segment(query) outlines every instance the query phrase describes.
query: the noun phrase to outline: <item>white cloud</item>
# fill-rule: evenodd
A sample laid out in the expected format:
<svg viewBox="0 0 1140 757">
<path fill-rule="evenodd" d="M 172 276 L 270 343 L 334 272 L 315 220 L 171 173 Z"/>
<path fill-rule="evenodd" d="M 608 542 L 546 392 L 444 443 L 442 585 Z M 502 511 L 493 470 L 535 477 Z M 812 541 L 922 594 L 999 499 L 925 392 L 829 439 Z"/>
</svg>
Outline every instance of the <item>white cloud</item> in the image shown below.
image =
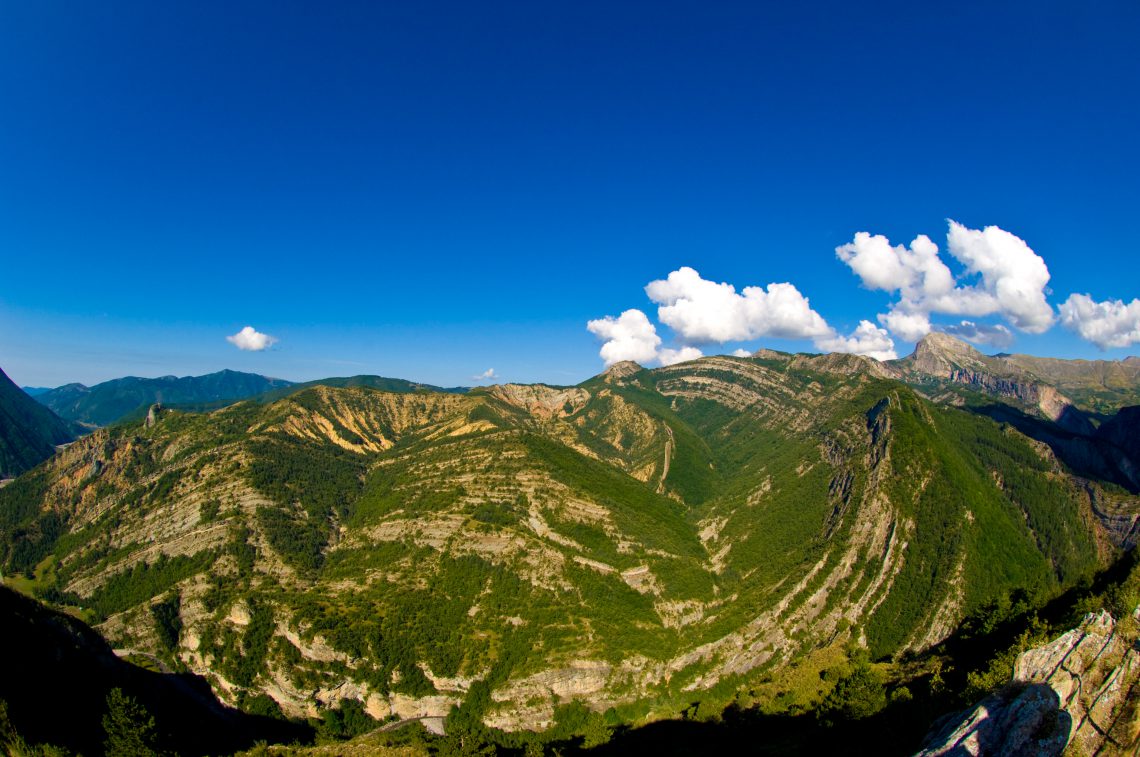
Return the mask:
<svg viewBox="0 0 1140 757">
<path fill-rule="evenodd" d="M 881 361 L 897 359 L 897 355 L 894 349 L 894 344 L 887 331 L 863 319 L 850 336 L 844 337 L 834 332 L 829 336 L 817 338 L 814 343 L 819 349 L 831 352 L 849 353 L 867 356 Z"/>
<path fill-rule="evenodd" d="M 672 329 L 685 342 L 699 344 L 755 339 L 761 337 L 808 338 L 826 335 L 830 330 L 823 318 L 811 308 L 808 300 L 791 283 L 772 283 L 765 287 L 745 287 L 739 294 L 733 285 L 704 280 L 694 268 L 682 267 L 664 279 L 651 282 L 645 289 L 651 301 L 659 305 L 657 318 Z"/>
<path fill-rule="evenodd" d="M 703 357 L 703 353 L 700 349 L 689 346 L 685 346 L 678 349 L 661 349 L 658 354 L 658 358 L 662 366 L 666 366 L 697 359 Z"/>
<path fill-rule="evenodd" d="M 930 315 L 934 313 L 975 316 L 999 314 L 1021 331 L 1040 334 L 1052 325 L 1055 316 L 1045 297 L 1050 274 L 1044 261 L 1020 238 L 993 225 L 980 231 L 969 229 L 951 220 L 947 237 L 949 253 L 965 267 L 964 276 L 979 279 L 973 284 L 961 286 L 939 255 L 937 246 L 925 235 L 918 236 L 909 246 L 891 246 L 887 237 L 859 231 L 852 242 L 836 248 L 837 257 L 849 266 L 867 288 L 899 293 L 899 299 L 878 320 L 894 334 L 908 341 L 918 340 L 931 330 Z"/>
<path fill-rule="evenodd" d="M 237 333 L 226 337 L 227 342 L 228 341 L 239 349 L 245 351 L 264 351 L 279 341 L 277 338 L 257 331 L 251 326 L 247 325 Z"/>
<path fill-rule="evenodd" d="M 811 338 L 819 349 L 867 355 L 882 360 L 895 358 L 894 345 L 887 332 L 864 320 L 850 337 L 841 337 L 810 305 L 809 300 L 791 283 L 772 283 L 765 287 L 744 287 L 739 294 L 733 285 L 704 280 L 694 268 L 682 267 L 664 279 L 651 282 L 645 289 L 649 298 L 659 305 L 658 317 L 685 341 L 700 344 L 756 339 L 762 337 Z"/>
<path fill-rule="evenodd" d="M 959 324 L 955 324 L 939 327 L 940 331 L 964 340 L 976 343 L 985 344 L 1001 349 L 1011 346 L 1015 338 L 1012 332 L 1006 327 L 1000 324 L 996 325 L 977 324 L 971 321 L 964 320 Z"/>
<path fill-rule="evenodd" d="M 921 312 L 908 312 L 897 306 L 888 312 L 877 316 L 878 321 L 891 332 L 905 341 L 917 341 L 929 333 L 932 329 L 928 314 Z"/>
<path fill-rule="evenodd" d="M 1094 301 L 1089 295 L 1072 294 L 1059 308 L 1063 325 L 1104 350 L 1111 348 L 1121 348 L 1140 342 L 1140 298 L 1126 304 L 1121 300 Z"/>
<path fill-rule="evenodd" d="M 498 379 L 499 377 L 493 368 L 489 368 L 485 371 L 470 378 L 477 381 Z"/>
<path fill-rule="evenodd" d="M 659 361 L 660 365 L 671 365 L 703 357 L 702 351 L 696 347 L 684 346 L 676 349 L 660 348 L 661 340 L 656 332 L 656 328 L 642 311 L 635 309 L 624 311 L 617 319 L 611 316 L 587 322 L 587 329 L 606 342 L 601 347 L 600 354 L 607 366 L 627 359 L 644 365 Z"/>
<path fill-rule="evenodd" d="M 886 236 L 857 232 L 853 242 L 836 248 L 836 255 L 851 267 L 867 288 L 889 291 L 899 291 L 904 299 L 912 301 L 943 295 L 954 288 L 954 279 L 950 271 L 938 256 L 938 248 L 926 235 L 918 235 L 908 248 L 901 245 L 892 247 Z"/>
<path fill-rule="evenodd" d="M 675 332 L 683 344 L 677 348 L 661 348 L 661 340 L 654 325 L 641 310 L 626 310 L 617 318 L 610 316 L 587 323 L 587 329 L 605 341 L 600 352 L 607 366 L 623 360 L 631 360 L 644 364 L 656 361 L 668 365 L 700 358 L 704 353 L 693 344 L 721 343 L 765 337 L 810 338 L 820 350 L 860 354 L 883 360 L 895 358 L 894 345 L 887 331 L 865 320 L 848 338 L 838 334 L 810 305 L 808 300 L 790 283 L 773 283 L 765 287 L 745 287 L 739 294 L 733 285 L 704 280 L 694 268 L 682 267 L 664 279 L 651 282 L 645 289 L 650 299 L 659 305 L 658 318 Z M 739 349 L 732 354 L 739 357 L 750 357 L 751 351 Z"/>
<path fill-rule="evenodd" d="M 599 351 L 607 366 L 629 359 L 645 365 L 657 359 L 657 350 L 661 342 L 655 327 L 641 310 L 631 309 L 625 311 L 616 319 L 611 316 L 589 321 L 586 328 L 605 342 Z"/>
<path fill-rule="evenodd" d="M 1051 276 L 1044 261 L 1020 238 L 995 226 L 988 226 L 982 231 L 969 229 L 951 220 L 947 247 L 951 254 L 965 265 L 969 272 L 979 274 L 982 278 L 981 287 L 998 302 L 998 309 L 1016 328 L 1031 333 L 1042 333 L 1054 324 L 1054 312 L 1045 299 L 1045 290 Z"/>
</svg>

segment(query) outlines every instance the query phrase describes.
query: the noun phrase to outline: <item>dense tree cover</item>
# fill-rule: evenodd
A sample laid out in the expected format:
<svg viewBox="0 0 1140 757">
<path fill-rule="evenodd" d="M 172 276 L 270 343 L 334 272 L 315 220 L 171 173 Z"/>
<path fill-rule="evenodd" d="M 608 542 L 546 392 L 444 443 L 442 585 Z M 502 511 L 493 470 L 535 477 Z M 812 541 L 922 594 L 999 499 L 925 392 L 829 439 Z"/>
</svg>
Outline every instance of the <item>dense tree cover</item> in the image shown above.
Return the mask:
<svg viewBox="0 0 1140 757">
<path fill-rule="evenodd" d="M 228 530 L 228 537 L 225 549 L 226 553 L 233 557 L 239 578 L 247 579 L 252 575 L 257 557 L 257 551 L 251 542 L 252 533 L 244 523 L 233 523 Z"/>
<path fill-rule="evenodd" d="M 50 481 L 48 471 L 42 468 L 21 476 L 0 490 L 0 564 L 8 572 L 27 572 L 49 553 L 60 533 L 60 516 L 52 512 L 41 512 Z"/>
<path fill-rule="evenodd" d="M 250 686 L 263 667 L 275 626 L 273 608 L 265 601 L 250 601 L 250 621 L 242 636 L 240 657 L 229 659 L 234 664 L 228 670 L 237 684 L 244 686 Z"/>
<path fill-rule="evenodd" d="M 324 559 L 323 550 L 327 543 L 329 530 L 328 522 L 306 512 L 293 512 L 271 507 L 260 507 L 257 511 L 258 523 L 270 546 L 291 566 L 305 572 L 312 572 L 319 568 Z"/>
<path fill-rule="evenodd" d="M 699 429 L 684 421 L 664 397 L 657 393 L 634 386 L 622 388 L 620 393 L 622 397 L 642 408 L 661 421 L 671 431 L 668 436 L 672 446 L 672 455 L 667 480 L 668 488 L 675 492 L 689 505 L 700 505 L 715 496 L 723 482 L 719 466 L 713 465 L 714 455 L 706 438 Z"/>
<path fill-rule="evenodd" d="M 676 501 L 655 492 L 633 477 L 562 445 L 535 434 L 524 434 L 518 438 L 534 461 L 544 466 L 553 478 L 607 508 L 621 531 L 638 535 L 644 547 L 661 549 L 676 555 L 703 556 L 703 548 L 686 521 L 684 509 Z"/>
<path fill-rule="evenodd" d="M 128 570 L 113 575 L 87 599 L 72 597 L 70 603 L 90 608 L 103 618 L 136 606 L 168 590 L 178 582 L 209 568 L 217 557 L 213 551 L 204 551 L 192 556 L 179 555 L 171 558 L 162 553 L 152 562 L 140 561 Z"/>
<path fill-rule="evenodd" d="M 345 740 L 376 729 L 381 724 L 365 712 L 363 704 L 357 700 L 351 699 L 341 700 L 338 707 L 325 709 L 321 712 L 320 723 L 318 727 L 318 737 L 324 739 Z"/>
<path fill-rule="evenodd" d="M 525 494 L 520 495 L 523 501 L 521 504 L 513 504 L 506 502 L 498 502 L 490 501 L 479 504 L 472 513 L 472 518 L 481 523 L 506 527 L 516 525 L 525 515 L 527 511 L 527 506 L 525 502 Z"/>
<path fill-rule="evenodd" d="M 983 465 L 968 446 L 951 443 L 956 438 L 968 433 L 994 440 L 991 421 L 953 410 L 933 416 L 917 401 L 908 397 L 892 413 L 891 464 L 895 474 L 889 481 L 892 500 L 914 519 L 914 535 L 907 540 L 904 565 L 887 597 L 867 627 L 867 636 L 875 656 L 891 653 L 906 641 L 932 606 L 931 599 L 956 589 L 964 590 L 968 610 L 1014 587 L 1043 593 L 1056 582 L 1046 555 L 1039 550 L 1024 513 L 994 484 L 994 472 Z M 998 472 L 1016 479 L 1015 465 L 1003 460 Z M 928 478 L 918 479 L 904 474 L 909 469 L 930 471 Z M 1085 540 L 1091 544 L 1091 535 L 1086 533 Z"/>
<path fill-rule="evenodd" d="M 362 486 L 365 464 L 358 456 L 332 445 L 316 448 L 283 437 L 262 439 L 251 444 L 254 457 L 248 471 L 251 483 L 268 497 L 282 506 L 278 508 L 258 508 L 258 518 L 270 544 L 285 560 L 301 571 L 314 571 L 323 562 L 323 551 L 328 542 L 332 518 L 343 520 L 349 516 Z"/>
<path fill-rule="evenodd" d="M 885 708 L 887 704 L 886 688 L 881 677 L 865 660 L 857 659 L 848 671 L 839 678 L 831 692 L 823 701 L 819 707 L 818 714 L 826 722 L 833 723 L 838 719 L 851 720 L 866 718 L 876 714 Z"/>
<path fill-rule="evenodd" d="M 156 749 L 156 726 L 154 718 L 133 698 L 126 694 L 119 687 L 111 690 L 107 698 L 107 709 L 103 719 L 103 725 L 106 735 L 104 750 L 106 757 L 148 757 L 152 755 L 156 757 L 159 753 Z"/>
<path fill-rule="evenodd" d="M 248 472 L 251 483 L 269 498 L 284 505 L 299 504 L 310 514 L 327 516 L 334 512 L 342 516 L 347 513 L 362 484 L 364 461 L 357 455 L 333 445 L 305 445 L 290 437 L 273 436 L 252 440 L 249 445 L 252 460 Z"/>
<path fill-rule="evenodd" d="M 160 602 L 151 605 L 150 611 L 155 624 L 156 635 L 162 648 L 168 651 L 176 651 L 183 624 L 180 614 L 181 604 L 180 594 L 174 593 L 172 596 Z"/>
</svg>

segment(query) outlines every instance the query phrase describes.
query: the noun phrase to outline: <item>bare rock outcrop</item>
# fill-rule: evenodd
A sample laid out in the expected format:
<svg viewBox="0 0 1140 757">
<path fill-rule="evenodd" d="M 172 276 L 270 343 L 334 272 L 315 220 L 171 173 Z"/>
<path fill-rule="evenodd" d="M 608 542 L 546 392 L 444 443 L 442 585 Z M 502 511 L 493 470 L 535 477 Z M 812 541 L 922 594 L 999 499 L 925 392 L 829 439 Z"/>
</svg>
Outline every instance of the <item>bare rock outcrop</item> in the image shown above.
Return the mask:
<svg viewBox="0 0 1140 757">
<path fill-rule="evenodd" d="M 642 366 L 635 362 L 626 360 L 618 362 L 608 367 L 602 374 L 606 383 L 612 383 L 619 382 L 643 370 Z"/>
<path fill-rule="evenodd" d="M 1024 652 L 1016 662 L 1011 684 L 986 698 L 970 710 L 947 719 L 928 736 L 920 755 L 927 757 L 938 755 L 993 755 L 1016 754 L 1051 755 L 1135 755 L 1140 749 L 1140 644 L 1136 641 L 1140 609 L 1118 623 L 1106 611 L 1088 614 L 1079 627 L 1042 646 Z"/>
</svg>

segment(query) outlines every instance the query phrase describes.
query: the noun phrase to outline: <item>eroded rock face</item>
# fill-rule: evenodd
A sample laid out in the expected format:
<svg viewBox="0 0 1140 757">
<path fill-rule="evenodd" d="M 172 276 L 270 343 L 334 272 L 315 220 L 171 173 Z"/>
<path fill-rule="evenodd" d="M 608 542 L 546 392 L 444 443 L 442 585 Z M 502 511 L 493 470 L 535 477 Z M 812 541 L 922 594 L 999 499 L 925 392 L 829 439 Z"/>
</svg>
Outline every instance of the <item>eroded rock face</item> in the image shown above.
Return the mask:
<svg viewBox="0 0 1140 757">
<path fill-rule="evenodd" d="M 1012 683 L 964 713 L 949 718 L 928 736 L 920 755 L 991 755 L 1020 754 L 1135 755 L 1140 747 L 1140 644 L 1136 641 L 1140 609 L 1118 624 L 1106 611 L 1088 614 L 1079 626 L 1046 645 L 1026 651 L 1016 661 Z"/>
<path fill-rule="evenodd" d="M 962 719 L 954 718 L 927 742 L 932 744 L 920 752 L 921 757 L 932 757 L 936 755 L 1061 755 L 1067 745 L 1072 718 L 1060 708 L 1060 700 L 1051 687 L 1041 684 L 1031 684 L 1010 688 L 986 698 Z"/>
<path fill-rule="evenodd" d="M 626 360 L 616 363 L 606 369 L 603 374 L 606 383 L 620 382 L 621 380 L 629 377 L 643 370 L 642 366 L 635 362 Z"/>
</svg>

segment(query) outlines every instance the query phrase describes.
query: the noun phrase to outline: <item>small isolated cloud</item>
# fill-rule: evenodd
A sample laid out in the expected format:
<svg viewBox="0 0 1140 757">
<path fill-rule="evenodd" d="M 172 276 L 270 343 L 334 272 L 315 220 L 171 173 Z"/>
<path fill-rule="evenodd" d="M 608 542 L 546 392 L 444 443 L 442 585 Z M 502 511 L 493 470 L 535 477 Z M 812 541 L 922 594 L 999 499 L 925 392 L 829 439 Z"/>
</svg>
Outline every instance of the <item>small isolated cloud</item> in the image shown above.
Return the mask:
<svg viewBox="0 0 1140 757">
<path fill-rule="evenodd" d="M 917 236 L 909 246 L 892 246 L 885 236 L 858 232 L 852 242 L 836 248 L 836 256 L 851 268 L 867 288 L 897 293 L 899 297 L 888 312 L 878 316 L 879 322 L 897 336 L 912 342 L 931 331 L 930 315 L 934 313 L 974 316 L 999 315 L 1018 329 L 1030 333 L 1042 333 L 1052 326 L 1055 316 L 1045 297 L 1050 275 L 1044 260 L 1021 239 L 995 225 L 973 231 L 951 219 L 947 236 L 947 250 L 965 268 L 964 277 L 977 279 L 973 284 L 961 285 L 940 257 L 937 246 L 925 235 Z"/>
<path fill-rule="evenodd" d="M 616 363 L 628 360 L 644 364 L 654 361 L 657 357 L 657 351 L 661 341 L 654 326 L 642 311 L 635 309 L 628 309 L 616 318 L 609 316 L 587 322 L 587 329 L 596 336 L 605 341 L 600 351 L 600 355 L 604 360 L 607 367 Z"/>
<path fill-rule="evenodd" d="M 696 270 L 686 266 L 670 273 L 666 279 L 652 282 L 644 288 L 651 301 L 658 305 L 658 319 L 673 330 L 683 341 L 692 344 L 721 343 L 754 339 L 762 337 L 811 338 L 828 334 L 830 330 L 823 318 L 811 308 L 808 300 L 791 283 L 772 283 L 765 288 L 753 286 L 745 287 L 739 294 L 733 285 L 704 280 Z"/>
<path fill-rule="evenodd" d="M 489 368 L 485 371 L 470 378 L 477 381 L 492 380 L 499 378 L 494 369 L 493 368 Z"/>
<path fill-rule="evenodd" d="M 743 358 L 751 357 L 753 353 L 748 350 L 742 348 L 736 350 L 731 353 L 732 356 Z"/>
<path fill-rule="evenodd" d="M 257 331 L 251 326 L 247 325 L 237 333 L 226 337 L 226 340 L 241 350 L 246 351 L 264 351 L 279 341 L 277 338 Z"/>
<path fill-rule="evenodd" d="M 1140 298 L 1127 304 L 1120 300 L 1095 301 L 1089 295 L 1073 294 L 1059 306 L 1062 325 L 1104 350 L 1111 348 L 1122 348 L 1140 342 Z"/>
<path fill-rule="evenodd" d="M 869 321 L 863 319 L 857 328 L 847 338 L 835 332 L 829 336 L 817 338 L 814 343 L 821 350 L 862 355 L 879 360 L 892 360 L 897 358 L 893 341 L 886 330 L 878 327 Z"/>
<path fill-rule="evenodd" d="M 964 319 L 961 323 L 938 327 L 939 330 L 945 333 L 970 342 L 989 345 L 999 349 L 1007 348 L 1013 344 L 1015 338 L 1011 330 L 1001 324 L 995 325 L 978 324 Z"/>
</svg>

